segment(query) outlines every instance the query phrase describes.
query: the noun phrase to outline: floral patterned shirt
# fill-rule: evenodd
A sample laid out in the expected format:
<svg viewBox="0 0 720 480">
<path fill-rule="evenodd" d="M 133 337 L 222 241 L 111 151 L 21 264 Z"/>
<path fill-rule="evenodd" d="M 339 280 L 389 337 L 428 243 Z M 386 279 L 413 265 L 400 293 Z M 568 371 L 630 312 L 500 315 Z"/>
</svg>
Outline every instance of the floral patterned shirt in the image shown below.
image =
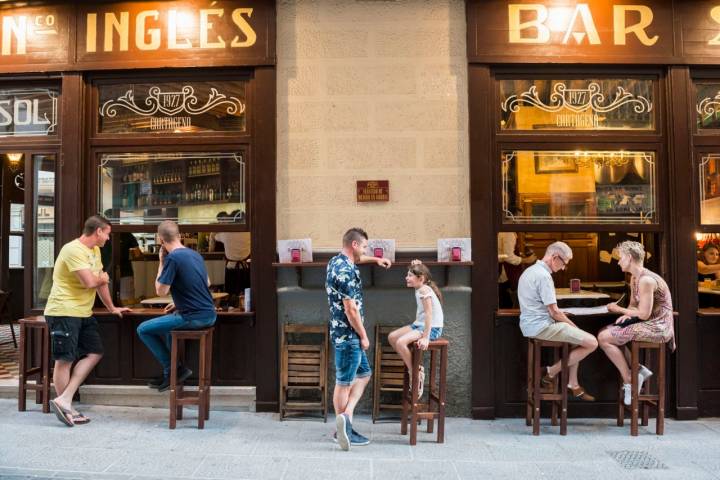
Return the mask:
<svg viewBox="0 0 720 480">
<path fill-rule="evenodd" d="M 340 344 L 348 340 L 359 338 L 346 316 L 343 301 L 346 298 L 354 300 L 359 310 L 361 319 L 364 319 L 362 284 L 358 267 L 345 255 L 341 253 L 329 260 L 327 267 L 326 289 L 330 311 L 329 327 L 331 339 L 335 345 Z"/>
</svg>

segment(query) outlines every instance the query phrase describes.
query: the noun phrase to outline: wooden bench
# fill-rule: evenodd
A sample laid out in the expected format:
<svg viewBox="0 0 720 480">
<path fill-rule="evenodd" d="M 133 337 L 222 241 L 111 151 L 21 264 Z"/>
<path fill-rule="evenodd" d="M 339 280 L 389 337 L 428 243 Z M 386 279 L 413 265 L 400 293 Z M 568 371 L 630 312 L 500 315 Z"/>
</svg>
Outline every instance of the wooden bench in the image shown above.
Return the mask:
<svg viewBox="0 0 720 480">
<path fill-rule="evenodd" d="M 375 325 L 375 341 L 373 391 L 373 401 L 372 420 L 374 424 L 379 418 L 382 410 L 402 411 L 402 400 L 403 384 L 406 368 L 401 358 L 387 342 L 387 334 L 400 327 L 394 326 L 387 326 Z M 398 393 L 398 401 L 394 403 L 384 401 L 384 397 Z"/>
<path fill-rule="evenodd" d="M 280 421 L 298 416 L 305 412 L 320 412 L 324 421 L 327 421 L 328 404 L 327 400 L 328 332 L 328 326 L 285 324 L 281 327 L 280 372 Z M 291 343 L 290 339 L 291 335 L 310 337 L 317 337 L 317 341 L 310 343 Z M 307 398 L 308 394 L 312 395 L 314 391 L 314 398 Z"/>
</svg>

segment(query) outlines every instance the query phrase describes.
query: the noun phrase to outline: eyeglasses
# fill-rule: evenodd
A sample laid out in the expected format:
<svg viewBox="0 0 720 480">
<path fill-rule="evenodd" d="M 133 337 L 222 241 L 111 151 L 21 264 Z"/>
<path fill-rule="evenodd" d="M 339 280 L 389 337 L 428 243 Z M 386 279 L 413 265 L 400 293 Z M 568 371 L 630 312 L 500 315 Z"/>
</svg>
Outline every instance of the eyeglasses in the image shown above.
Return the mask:
<svg viewBox="0 0 720 480">
<path fill-rule="evenodd" d="M 562 268 L 564 268 L 567 266 L 568 262 L 559 255 L 556 255 L 555 258 L 558 258 L 556 259 L 560 260 Z"/>
</svg>

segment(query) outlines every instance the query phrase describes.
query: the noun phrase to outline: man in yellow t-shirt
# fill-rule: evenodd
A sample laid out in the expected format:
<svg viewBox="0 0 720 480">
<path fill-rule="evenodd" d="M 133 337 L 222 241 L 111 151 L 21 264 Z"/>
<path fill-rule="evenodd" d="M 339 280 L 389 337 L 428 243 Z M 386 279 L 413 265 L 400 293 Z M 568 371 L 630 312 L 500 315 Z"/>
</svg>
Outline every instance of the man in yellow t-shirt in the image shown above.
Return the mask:
<svg viewBox="0 0 720 480">
<path fill-rule="evenodd" d="M 52 356 L 55 363 L 53 376 L 57 397 L 50 401 L 51 408 L 59 420 L 67 426 L 86 423 L 90 420 L 72 408 L 72 397 L 87 376 L 102 358 L 103 348 L 96 319 L 91 315 L 96 293 L 112 314 L 121 315 L 131 309 L 114 306 L 109 290 L 109 275 L 103 271 L 100 249 L 109 239 L 111 230 L 109 220 L 97 215 L 87 219 L 81 236 L 63 246 L 55 262 L 53 274 L 53 283 L 44 313 L 51 335 Z"/>
</svg>

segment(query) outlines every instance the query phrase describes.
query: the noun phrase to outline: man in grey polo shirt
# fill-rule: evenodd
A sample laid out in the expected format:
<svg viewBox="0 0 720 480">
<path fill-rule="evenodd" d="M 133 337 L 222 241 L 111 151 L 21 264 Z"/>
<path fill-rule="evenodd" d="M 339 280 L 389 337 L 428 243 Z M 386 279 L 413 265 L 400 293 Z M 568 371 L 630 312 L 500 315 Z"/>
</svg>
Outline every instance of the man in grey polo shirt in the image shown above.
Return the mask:
<svg viewBox="0 0 720 480">
<path fill-rule="evenodd" d="M 555 242 L 548 246 L 543 258 L 524 271 L 519 280 L 518 297 L 521 312 L 520 319 L 520 328 L 525 337 L 569 343 L 572 349 L 568 359 L 569 373 L 569 381 L 568 388 L 574 397 L 586 401 L 595 401 L 594 397 L 585 392 L 578 382 L 578 366 L 580 361 L 598 348 L 596 337 L 580 329 L 557 306 L 554 283 L 551 274 L 564 269 L 572 258 L 572 249 L 563 242 Z M 561 370 L 560 361 L 546 368 L 541 382 L 543 387 L 550 387 L 554 378 Z"/>
</svg>

